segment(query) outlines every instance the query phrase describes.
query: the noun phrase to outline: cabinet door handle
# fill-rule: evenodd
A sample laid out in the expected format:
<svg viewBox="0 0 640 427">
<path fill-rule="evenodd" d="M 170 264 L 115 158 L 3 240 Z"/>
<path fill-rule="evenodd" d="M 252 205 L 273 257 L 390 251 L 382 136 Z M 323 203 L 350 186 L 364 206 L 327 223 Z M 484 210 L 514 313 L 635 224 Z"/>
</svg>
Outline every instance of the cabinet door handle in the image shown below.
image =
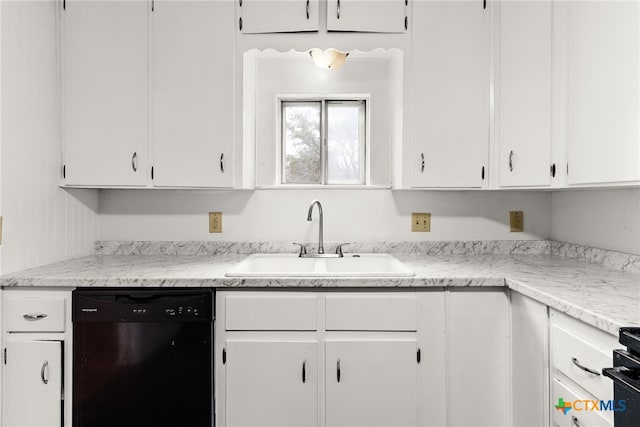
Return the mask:
<svg viewBox="0 0 640 427">
<path fill-rule="evenodd" d="M 48 370 L 49 362 L 46 360 L 45 360 L 41 368 L 41 379 L 42 381 L 45 385 L 48 384 L 49 380 Z"/>
<path fill-rule="evenodd" d="M 340 359 L 337 359 L 337 382 L 340 383 L 341 376 Z"/>
<path fill-rule="evenodd" d="M 224 164 L 224 153 L 221 153 L 220 158 L 220 169 L 221 173 L 225 173 Z"/>
<path fill-rule="evenodd" d="M 553 163 L 550 168 L 550 174 L 553 179 L 556 175 L 556 165 L 557 164 Z"/>
<path fill-rule="evenodd" d="M 424 153 L 422 153 L 420 154 L 421 160 L 421 173 L 424 173 L 425 167 L 425 158 Z"/>
<path fill-rule="evenodd" d="M 49 315 L 45 313 L 26 313 L 22 315 L 25 320 L 40 320 L 45 318 Z"/>
<path fill-rule="evenodd" d="M 310 18 L 310 11 L 309 13 L 310 5 L 310 0 L 307 0 L 306 3 L 306 19 L 309 20 Z"/>
<path fill-rule="evenodd" d="M 601 374 L 597 371 L 587 367 L 581 365 L 576 357 L 572 357 L 572 361 L 574 365 L 580 369 L 593 375 L 600 376 Z"/>
<path fill-rule="evenodd" d="M 302 382 L 303 384 L 306 383 L 306 360 L 304 360 L 302 366 Z"/>
<path fill-rule="evenodd" d="M 509 159 L 508 164 L 510 172 L 511 171 L 513 171 L 513 159 L 514 153 L 512 149 L 509 154 Z"/>
<path fill-rule="evenodd" d="M 571 422 L 572 420 L 572 425 L 576 427 L 581 427 L 581 423 L 580 425 L 578 418 L 576 416 L 572 416 Z"/>
<path fill-rule="evenodd" d="M 340 0 L 337 0 L 337 19 L 340 19 Z"/>
<path fill-rule="evenodd" d="M 134 152 L 132 156 L 131 163 L 132 168 L 134 172 L 137 172 L 137 152 Z"/>
</svg>

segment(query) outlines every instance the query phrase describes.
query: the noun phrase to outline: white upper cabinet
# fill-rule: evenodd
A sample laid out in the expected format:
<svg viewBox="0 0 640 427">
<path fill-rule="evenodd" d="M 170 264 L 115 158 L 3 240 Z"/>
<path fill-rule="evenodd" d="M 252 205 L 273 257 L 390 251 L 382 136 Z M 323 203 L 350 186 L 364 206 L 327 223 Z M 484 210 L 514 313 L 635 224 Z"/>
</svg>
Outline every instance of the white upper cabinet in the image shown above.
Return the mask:
<svg viewBox="0 0 640 427">
<path fill-rule="evenodd" d="M 640 183 L 640 9 L 638 1 L 613 1 L 591 2 L 586 1 L 569 3 L 568 39 L 569 44 L 568 107 L 568 182 L 575 185 Z"/>
<path fill-rule="evenodd" d="M 63 15 L 63 57 L 62 61 L 63 83 L 63 134 L 65 175 L 64 184 L 86 186 L 143 186 L 146 182 L 147 76 L 147 3 L 140 1 L 85 1 L 67 0 Z"/>
<path fill-rule="evenodd" d="M 489 145 L 489 38 L 486 25 L 489 21 L 489 14 L 481 0 L 471 1 L 418 1 L 413 3 L 412 76 L 412 145 L 409 162 L 405 167 L 410 167 L 411 187 L 481 187 L 486 169 Z"/>
<path fill-rule="evenodd" d="M 240 11 L 241 15 L 239 25 L 241 31 L 246 34 L 272 33 L 295 32 L 310 32 L 319 30 L 319 0 L 240 0 Z"/>
<path fill-rule="evenodd" d="M 500 186 L 549 186 L 551 176 L 551 1 L 500 1 L 499 34 L 499 50 L 497 96 L 497 114 L 499 151 L 498 166 Z"/>
<path fill-rule="evenodd" d="M 229 187 L 233 185 L 233 42 L 233 3 L 226 1 L 173 1 L 155 0 L 153 16 L 153 120 L 153 185 L 160 187 Z"/>
<path fill-rule="evenodd" d="M 404 33 L 407 29 L 408 21 L 406 9 L 407 5 L 406 0 L 327 0 L 327 30 L 332 31 L 345 31 L 391 33 Z"/>
</svg>

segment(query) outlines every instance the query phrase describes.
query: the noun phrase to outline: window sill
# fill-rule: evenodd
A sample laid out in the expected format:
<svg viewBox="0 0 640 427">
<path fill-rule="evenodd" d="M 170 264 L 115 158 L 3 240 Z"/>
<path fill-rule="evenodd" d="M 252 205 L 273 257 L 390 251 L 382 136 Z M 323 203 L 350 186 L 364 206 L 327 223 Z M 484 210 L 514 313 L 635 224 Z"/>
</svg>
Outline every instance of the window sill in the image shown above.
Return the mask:
<svg viewBox="0 0 640 427">
<path fill-rule="evenodd" d="M 391 185 L 323 185 L 311 184 L 307 185 L 303 184 L 283 184 L 279 185 L 274 185 L 256 186 L 255 190 L 310 190 L 308 189 L 318 190 L 322 189 L 331 190 L 384 190 L 391 189 Z"/>
</svg>

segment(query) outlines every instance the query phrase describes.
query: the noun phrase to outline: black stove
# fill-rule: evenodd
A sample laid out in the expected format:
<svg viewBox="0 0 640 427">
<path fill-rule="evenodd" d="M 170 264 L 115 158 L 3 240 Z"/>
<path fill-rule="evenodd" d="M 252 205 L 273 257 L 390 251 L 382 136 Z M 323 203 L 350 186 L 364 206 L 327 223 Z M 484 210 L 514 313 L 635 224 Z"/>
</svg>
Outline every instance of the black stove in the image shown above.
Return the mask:
<svg viewBox="0 0 640 427">
<path fill-rule="evenodd" d="M 614 423 L 615 427 L 636 427 L 640 426 L 640 327 L 626 327 L 619 330 L 619 343 L 628 347 L 624 349 L 613 350 L 613 357 L 614 367 L 602 369 L 603 374 L 613 380 L 614 384 L 614 399 L 617 401 L 624 400 L 627 408 L 623 411 L 616 411 L 614 417 Z"/>
</svg>

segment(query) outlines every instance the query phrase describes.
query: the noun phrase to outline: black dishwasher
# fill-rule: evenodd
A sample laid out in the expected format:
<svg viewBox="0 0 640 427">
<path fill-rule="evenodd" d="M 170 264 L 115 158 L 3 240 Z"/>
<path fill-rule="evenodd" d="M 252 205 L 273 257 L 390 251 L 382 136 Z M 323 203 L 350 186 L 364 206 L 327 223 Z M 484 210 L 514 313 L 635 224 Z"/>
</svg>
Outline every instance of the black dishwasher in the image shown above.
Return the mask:
<svg viewBox="0 0 640 427">
<path fill-rule="evenodd" d="M 175 289 L 79 289 L 73 292 L 73 427 L 160 427 L 167 426 L 212 427 L 214 422 L 213 385 L 213 303 L 214 295 L 212 290 Z"/>
</svg>

